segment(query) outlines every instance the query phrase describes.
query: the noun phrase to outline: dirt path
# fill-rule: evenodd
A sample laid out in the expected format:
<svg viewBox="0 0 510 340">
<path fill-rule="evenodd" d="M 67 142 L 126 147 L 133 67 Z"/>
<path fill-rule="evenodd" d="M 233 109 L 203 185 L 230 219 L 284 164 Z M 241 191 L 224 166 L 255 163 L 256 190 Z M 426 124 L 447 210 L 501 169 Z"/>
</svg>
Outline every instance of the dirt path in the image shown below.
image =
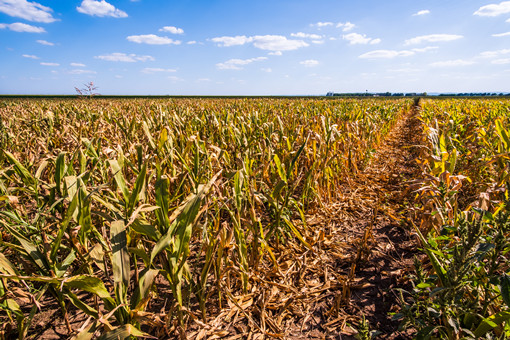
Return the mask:
<svg viewBox="0 0 510 340">
<path fill-rule="evenodd" d="M 343 198 L 323 212 L 323 216 L 317 219 L 316 224 L 325 226 L 326 241 L 319 255 L 323 260 L 325 282 L 331 274 L 342 284 L 332 299 L 316 297 L 317 303 L 310 312 L 315 322 L 302 322 L 299 332 L 291 332 L 290 338 L 352 339 L 358 329 L 361 316 L 365 316 L 371 330 L 380 331 L 380 339 L 408 339 L 408 335 L 398 332 L 398 323 L 391 320 L 390 312 L 396 312 L 398 308 L 397 296 L 393 288 L 404 287 L 406 283 L 405 276 L 407 270 L 412 268 L 416 245 L 404 220 L 411 218 L 409 197 L 403 195 L 408 185 L 408 181 L 419 176 L 420 172 L 415 161 L 420 143 L 421 133 L 420 123 L 416 116 L 416 107 L 397 123 L 380 147 L 369 165 L 342 193 Z"/>
<path fill-rule="evenodd" d="M 362 241 L 358 243 L 364 251 L 359 250 L 353 265 L 356 265 L 355 277 L 363 282 L 363 288 L 352 292 L 351 299 L 352 311 L 364 314 L 369 322 L 370 328 L 381 332 L 380 338 L 393 339 L 406 339 L 406 335 L 397 333 L 398 322 L 392 322 L 388 313 L 398 311 L 398 304 L 394 288 L 406 286 L 405 276 L 407 270 L 412 268 L 416 249 L 416 244 L 405 221 L 411 218 L 412 197 L 404 195 L 409 181 L 420 176 L 420 170 L 415 161 L 419 150 L 417 146 L 421 144 L 421 133 L 420 123 L 416 116 L 418 108 L 416 106 L 410 114 L 399 121 L 377 153 L 369 166 L 358 179 L 361 190 L 353 193 L 364 198 L 359 203 L 364 212 L 363 216 L 353 223 L 353 231 L 363 232 Z M 365 244 L 363 238 L 367 239 Z"/>
</svg>

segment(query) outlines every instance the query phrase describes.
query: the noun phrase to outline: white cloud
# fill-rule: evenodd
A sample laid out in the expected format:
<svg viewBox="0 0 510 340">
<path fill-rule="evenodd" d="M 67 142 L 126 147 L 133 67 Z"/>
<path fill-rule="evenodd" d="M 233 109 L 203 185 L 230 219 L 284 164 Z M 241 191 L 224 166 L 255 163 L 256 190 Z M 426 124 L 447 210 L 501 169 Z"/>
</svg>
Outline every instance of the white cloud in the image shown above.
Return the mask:
<svg viewBox="0 0 510 340">
<path fill-rule="evenodd" d="M 89 70 L 77 69 L 73 69 L 75 70 L 71 70 L 67 73 L 72 74 L 78 75 L 85 74 L 97 74 L 97 72 L 95 71 Z"/>
<path fill-rule="evenodd" d="M 430 14 L 430 10 L 422 10 L 418 11 L 419 12 L 413 14 L 413 16 L 420 16 L 428 14 Z"/>
<path fill-rule="evenodd" d="M 456 59 L 458 60 L 451 60 L 435 62 L 430 64 L 430 66 L 435 67 L 452 67 L 463 66 L 467 66 L 471 65 L 475 63 L 474 61 L 470 61 L 461 59 Z"/>
<path fill-rule="evenodd" d="M 37 40 L 36 42 L 42 45 L 50 46 L 54 46 L 55 44 L 51 42 L 49 42 L 45 40 Z"/>
<path fill-rule="evenodd" d="M 510 18 L 505 21 L 505 22 L 510 23 Z"/>
<path fill-rule="evenodd" d="M 160 45 L 164 45 L 173 44 L 177 45 L 181 44 L 181 41 L 172 39 L 167 37 L 158 36 L 153 34 L 149 34 L 145 35 L 136 35 L 128 36 L 126 39 L 129 41 L 141 44 Z"/>
<path fill-rule="evenodd" d="M 301 40 L 290 40 L 283 36 L 277 35 L 266 35 L 262 36 L 253 36 L 253 45 L 257 48 L 264 50 L 277 51 L 286 51 L 295 50 L 300 48 L 309 46 L 309 44 Z"/>
<path fill-rule="evenodd" d="M 310 59 L 310 60 L 301 61 L 300 64 L 305 66 L 306 67 L 314 67 L 320 64 L 319 63 L 317 60 Z"/>
<path fill-rule="evenodd" d="M 111 53 L 111 54 L 96 56 L 94 58 L 107 61 L 122 62 L 132 62 L 143 61 L 141 62 L 149 61 L 153 61 L 155 60 L 152 56 L 144 55 L 129 54 L 121 53 Z"/>
<path fill-rule="evenodd" d="M 253 38 L 249 37 L 247 37 L 243 35 L 244 36 L 239 36 L 229 37 L 230 36 L 217 37 L 213 38 L 210 40 L 218 44 L 219 46 L 224 47 L 228 47 L 232 46 L 243 45 L 245 44 L 253 41 Z"/>
<path fill-rule="evenodd" d="M 140 71 L 147 74 L 158 73 L 172 73 L 177 71 L 176 69 L 172 69 L 154 68 L 145 68 Z"/>
<path fill-rule="evenodd" d="M 6 29 L 6 28 L 12 31 L 19 32 L 38 33 L 42 33 L 46 32 L 44 28 L 22 23 L 16 22 L 17 23 L 7 24 L 0 24 L 0 29 Z"/>
<path fill-rule="evenodd" d="M 420 48 L 413 48 L 412 51 L 417 52 L 425 52 L 433 50 L 436 50 L 440 47 L 436 46 L 426 46 L 428 47 Z"/>
<path fill-rule="evenodd" d="M 47 66 L 60 66 L 60 64 L 59 63 L 47 62 L 41 62 L 40 65 Z"/>
<path fill-rule="evenodd" d="M 241 70 L 242 66 L 250 64 L 254 62 L 260 61 L 267 60 L 267 57 L 255 57 L 257 58 L 243 59 L 231 59 L 223 63 L 220 63 L 216 64 L 217 68 L 221 70 Z"/>
<path fill-rule="evenodd" d="M 278 56 L 282 56 L 284 54 L 280 51 L 276 51 L 274 52 L 269 52 L 268 55 Z"/>
<path fill-rule="evenodd" d="M 344 32 L 348 32 L 355 28 L 356 26 L 353 24 L 349 22 L 345 22 L 347 23 L 339 23 L 335 26 L 338 28 L 342 27 L 342 31 Z"/>
<path fill-rule="evenodd" d="M 381 42 L 381 40 L 377 38 L 378 39 L 373 39 L 361 34 L 355 33 L 350 33 L 346 35 L 343 35 L 343 39 L 348 40 L 350 45 L 361 44 L 377 44 Z"/>
<path fill-rule="evenodd" d="M 485 58 L 493 58 L 502 55 L 510 54 L 510 49 L 500 49 L 502 50 L 491 51 L 487 51 L 480 53 L 480 57 Z"/>
<path fill-rule="evenodd" d="M 472 14 L 479 16 L 484 16 L 493 17 L 498 16 L 502 14 L 510 13 L 510 1 L 505 1 L 498 4 L 492 4 L 486 5 L 481 7 L 476 11 Z"/>
<path fill-rule="evenodd" d="M 296 33 L 291 33 L 291 37 L 301 38 L 305 39 L 305 38 L 318 40 L 323 38 L 323 36 L 315 34 L 303 33 L 304 32 L 300 32 Z"/>
<path fill-rule="evenodd" d="M 86 65 L 82 63 L 70 63 L 71 66 L 76 67 L 86 67 Z"/>
<path fill-rule="evenodd" d="M 34 55 L 23 54 L 22 57 L 26 58 L 35 59 L 40 59 L 40 58 Z"/>
<path fill-rule="evenodd" d="M 265 72 L 270 73 L 272 72 L 272 69 L 270 68 L 261 68 L 261 70 Z"/>
<path fill-rule="evenodd" d="M 83 0 L 81 4 L 77 9 L 78 12 L 92 16 L 105 17 L 123 18 L 128 17 L 127 13 L 114 7 L 114 6 L 104 0 L 99 1 L 91 0 Z"/>
<path fill-rule="evenodd" d="M 189 41 L 185 44 L 192 45 L 197 43 L 197 41 L 192 40 L 194 41 Z"/>
<path fill-rule="evenodd" d="M 318 22 L 315 24 L 311 24 L 311 26 L 314 26 L 320 28 L 329 26 L 333 26 L 335 24 L 332 22 Z"/>
<path fill-rule="evenodd" d="M 166 26 L 158 30 L 162 32 L 167 32 L 173 34 L 183 34 L 184 32 L 184 30 L 183 29 L 172 26 Z"/>
<path fill-rule="evenodd" d="M 295 50 L 299 48 L 309 46 L 309 44 L 301 40 L 292 40 L 288 39 L 284 36 L 278 35 L 268 35 L 247 37 L 243 35 L 244 36 L 238 36 L 230 37 L 226 36 L 213 38 L 210 40 L 216 43 L 220 46 L 225 47 L 240 45 L 243 45 L 247 43 L 253 43 L 254 47 L 264 50 L 275 51 L 284 51 Z"/>
<path fill-rule="evenodd" d="M 501 59 L 493 60 L 492 63 L 493 64 L 501 65 L 506 64 L 510 64 L 510 58 L 503 58 L 505 59 Z"/>
<path fill-rule="evenodd" d="M 52 10 L 51 8 L 44 6 L 36 2 L 29 2 L 25 0 L 0 0 L 0 12 L 4 13 L 10 16 L 24 19 L 30 21 L 46 23 L 50 23 L 56 21 L 51 14 Z"/>
<path fill-rule="evenodd" d="M 463 38 L 463 36 L 461 35 L 447 34 L 430 34 L 432 35 L 417 36 L 419 37 L 412 38 L 405 41 L 405 45 L 409 45 L 418 44 L 425 42 L 445 42 L 457 40 Z"/>
<path fill-rule="evenodd" d="M 368 52 L 363 54 L 359 56 L 359 58 L 366 59 L 389 59 L 397 57 L 406 57 L 414 55 L 417 52 L 406 50 L 397 51 L 395 50 L 373 50 L 375 51 Z"/>
<path fill-rule="evenodd" d="M 324 42 L 324 40 L 312 40 L 312 43 L 315 44 L 323 44 Z"/>
<path fill-rule="evenodd" d="M 492 34 L 493 37 L 499 37 L 510 36 L 510 32 L 504 32 L 506 33 Z"/>
</svg>

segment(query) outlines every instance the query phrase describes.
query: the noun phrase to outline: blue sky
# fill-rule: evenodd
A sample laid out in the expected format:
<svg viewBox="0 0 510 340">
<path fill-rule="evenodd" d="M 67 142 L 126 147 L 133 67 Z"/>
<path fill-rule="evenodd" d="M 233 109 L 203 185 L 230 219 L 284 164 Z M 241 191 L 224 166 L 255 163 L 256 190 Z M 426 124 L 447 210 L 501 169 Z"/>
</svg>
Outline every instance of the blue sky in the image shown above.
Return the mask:
<svg viewBox="0 0 510 340">
<path fill-rule="evenodd" d="M 510 91 L 510 1 L 393 1 L 291 0 L 224 1 L 101 0 L 36 0 L 0 0 L 0 94 L 74 94 L 74 89 L 93 80 L 101 94 L 240 95 L 319 95 L 330 91 L 341 92 L 387 91 L 398 92 L 463 92 Z"/>
</svg>

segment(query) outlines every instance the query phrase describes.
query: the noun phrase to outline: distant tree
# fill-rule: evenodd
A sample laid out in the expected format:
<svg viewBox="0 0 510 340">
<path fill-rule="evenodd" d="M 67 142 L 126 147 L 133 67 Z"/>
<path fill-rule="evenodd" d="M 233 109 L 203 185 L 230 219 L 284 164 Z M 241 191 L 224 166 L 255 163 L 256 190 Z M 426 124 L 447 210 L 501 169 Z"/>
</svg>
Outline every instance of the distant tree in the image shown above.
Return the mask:
<svg viewBox="0 0 510 340">
<path fill-rule="evenodd" d="M 98 89 L 97 85 L 96 87 L 92 81 L 91 82 L 84 84 L 84 87 L 80 89 L 80 88 L 75 87 L 75 90 L 80 97 L 86 97 L 91 98 L 94 96 L 98 95 L 100 94 L 95 91 Z"/>
</svg>

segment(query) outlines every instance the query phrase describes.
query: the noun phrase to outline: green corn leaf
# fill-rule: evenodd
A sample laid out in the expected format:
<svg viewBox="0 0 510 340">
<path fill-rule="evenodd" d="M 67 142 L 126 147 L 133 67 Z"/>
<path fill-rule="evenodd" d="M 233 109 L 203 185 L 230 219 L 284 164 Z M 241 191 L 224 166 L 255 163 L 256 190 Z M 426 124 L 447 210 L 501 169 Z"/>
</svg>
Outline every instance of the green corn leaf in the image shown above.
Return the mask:
<svg viewBox="0 0 510 340">
<path fill-rule="evenodd" d="M 82 301 L 74 294 L 69 291 L 69 292 L 65 293 L 65 294 L 69 299 L 73 305 L 86 314 L 95 318 L 99 318 L 99 316 L 98 311 L 88 305 Z"/>
<path fill-rule="evenodd" d="M 139 197 L 140 193 L 144 190 L 145 186 L 145 179 L 146 175 L 147 163 L 144 163 L 139 173 L 137 178 L 132 192 L 129 198 L 129 201 L 127 209 L 127 215 L 130 216 L 133 212 L 135 206 L 138 202 Z"/>
<path fill-rule="evenodd" d="M 277 154 L 274 157 L 274 161 L 279 175 L 282 181 L 283 181 L 286 183 L 287 183 L 287 179 L 285 171 L 283 166 Z"/>
<path fill-rule="evenodd" d="M 69 267 L 74 261 L 76 258 L 76 254 L 74 248 L 62 262 L 61 264 L 57 266 L 56 273 L 57 277 L 62 277 L 66 272 Z"/>
<path fill-rule="evenodd" d="M 12 263 L 6 258 L 4 254 L 0 252 L 0 272 L 5 274 L 12 275 L 18 275 L 18 273 L 16 269 Z"/>
<path fill-rule="evenodd" d="M 122 173 L 122 169 L 119 164 L 120 163 L 116 160 L 109 160 L 110 167 L 115 180 L 117 185 L 123 194 L 124 200 L 126 203 L 129 202 L 130 194 L 123 175 Z"/>
<path fill-rule="evenodd" d="M 474 332 L 474 335 L 478 338 L 483 336 L 493 329 L 506 322 L 510 319 L 510 311 L 502 311 L 482 320 L 482 321 L 479 325 Z"/>
<path fill-rule="evenodd" d="M 7 226 L 5 226 L 16 239 L 18 240 L 28 256 L 32 259 L 33 263 L 39 268 L 41 274 L 46 275 L 49 273 L 50 267 L 48 262 L 46 258 L 31 241 L 26 238 L 18 232 L 18 231 Z"/>
<path fill-rule="evenodd" d="M 33 177 L 30 173 L 9 151 L 5 150 L 3 150 L 4 154 L 8 160 L 13 166 L 15 171 L 21 179 L 25 185 L 30 186 L 34 186 L 37 182 L 36 178 Z"/>
<path fill-rule="evenodd" d="M 502 298 L 505 303 L 509 308 L 510 306 L 510 278 L 507 274 L 503 274 L 500 278 L 500 289 Z"/>
<path fill-rule="evenodd" d="M 55 168 L 56 166 L 54 177 L 56 187 L 59 194 L 62 195 L 62 181 L 64 177 L 65 171 L 65 152 L 61 152 L 57 157 L 55 163 Z"/>
<path fill-rule="evenodd" d="M 150 335 L 139 330 L 130 324 L 126 324 L 104 334 L 97 339 L 100 340 L 122 340 L 134 337 L 150 338 L 157 339 L 157 338 Z"/>
<path fill-rule="evenodd" d="M 70 339 L 73 340 L 90 340 L 93 338 L 95 331 L 96 333 L 98 321 L 95 321 L 89 325 L 82 330 L 82 331 L 72 338 Z"/>
<path fill-rule="evenodd" d="M 127 238 L 125 225 L 123 221 L 116 221 L 111 223 L 110 229 L 112 249 L 112 267 L 116 293 L 118 301 L 122 303 L 126 303 L 126 295 L 130 277 L 130 260 L 127 248 Z"/>
<path fill-rule="evenodd" d="M 139 309 L 140 305 L 145 302 L 149 298 L 149 294 L 152 287 L 155 279 L 159 273 L 159 270 L 146 268 L 140 274 L 140 278 L 138 283 L 138 287 L 136 288 L 135 292 L 132 297 L 131 301 L 131 305 L 132 309 Z"/>
<path fill-rule="evenodd" d="M 283 217 L 283 219 L 287 225 L 291 230 L 295 236 L 299 239 L 302 244 L 309 249 L 311 249 L 311 247 L 304 239 L 301 234 L 295 227 L 292 222 L 287 219 L 288 218 Z"/>
</svg>

